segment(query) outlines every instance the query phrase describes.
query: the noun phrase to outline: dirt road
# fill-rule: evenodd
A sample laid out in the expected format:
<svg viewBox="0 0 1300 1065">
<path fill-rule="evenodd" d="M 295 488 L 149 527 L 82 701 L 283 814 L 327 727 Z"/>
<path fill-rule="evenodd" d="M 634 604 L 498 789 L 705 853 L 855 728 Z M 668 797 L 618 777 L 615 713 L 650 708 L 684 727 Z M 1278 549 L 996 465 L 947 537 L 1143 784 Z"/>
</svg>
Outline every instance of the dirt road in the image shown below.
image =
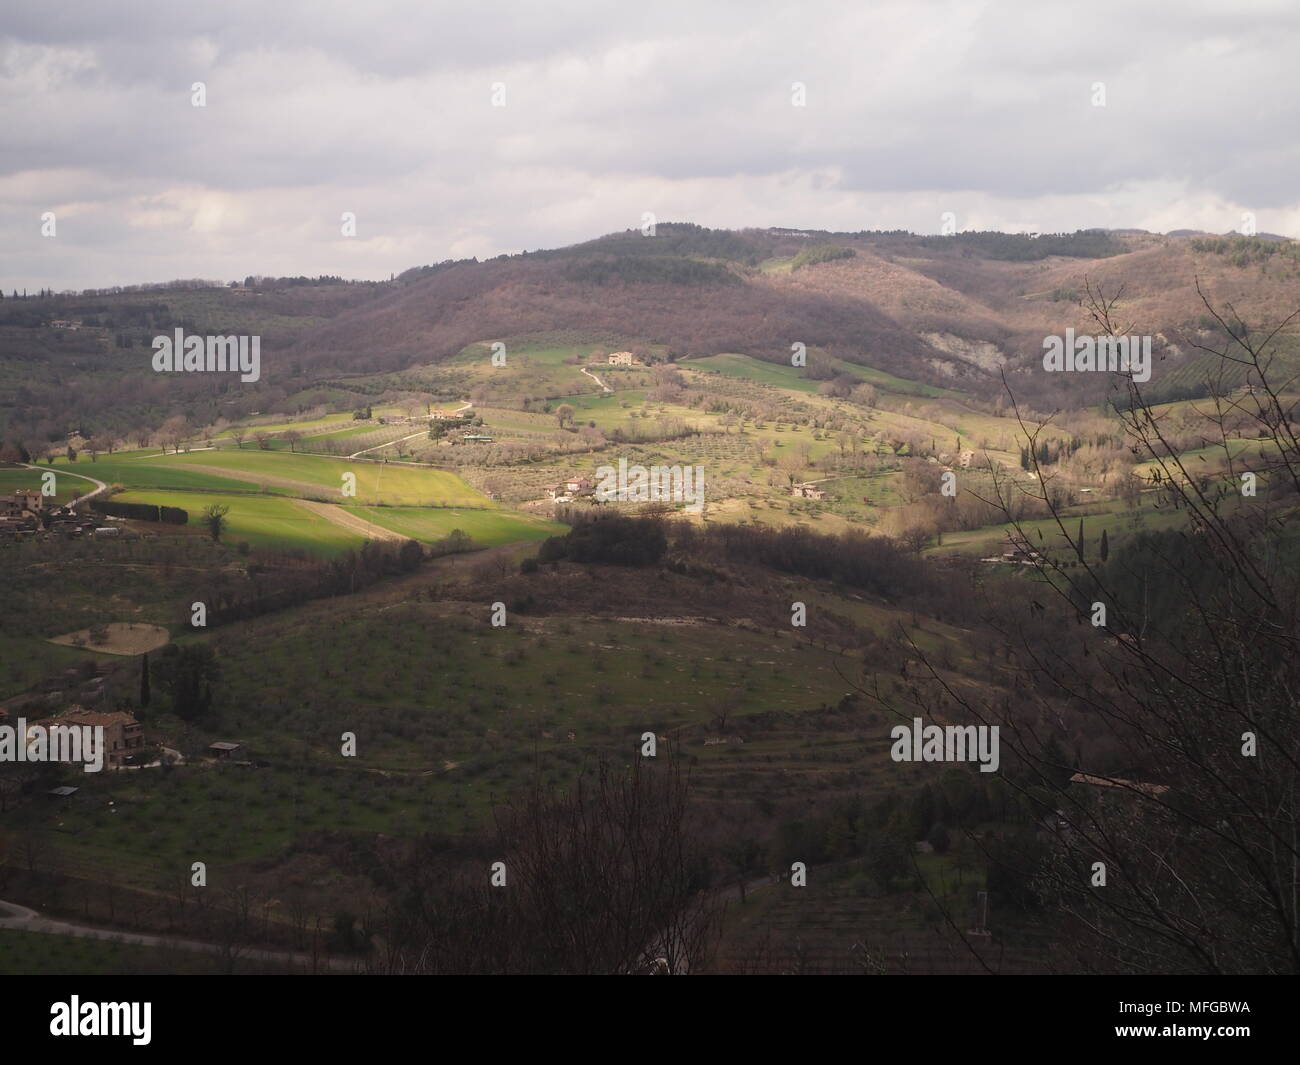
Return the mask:
<svg viewBox="0 0 1300 1065">
<path fill-rule="evenodd" d="M 90 476 L 74 472 L 61 468 L 55 472 L 56 476 L 69 476 L 94 483 L 97 487 L 92 491 L 83 495 L 69 505 L 76 507 L 107 490 L 108 485 L 104 482 Z M 21 463 L 27 468 L 45 473 L 48 468 L 26 463 Z"/>
<path fill-rule="evenodd" d="M 0 928 L 35 933 L 73 936 L 107 940 L 148 947 L 159 947 L 213 954 L 226 954 L 228 949 L 218 944 L 170 936 L 128 932 L 79 924 L 43 917 L 36 911 L 16 903 L 0 901 Z M 236 948 L 234 953 L 237 958 L 271 962 L 311 968 L 313 958 L 308 954 L 260 949 Z M 348 960 L 319 958 L 317 966 L 343 972 L 356 970 L 357 964 Z"/>
<path fill-rule="evenodd" d="M 608 386 L 594 373 L 587 367 L 582 367 L 581 372 L 593 380 L 605 393 L 610 393 L 614 390 Z"/>
<path fill-rule="evenodd" d="M 368 539 L 380 541 L 404 541 L 406 537 L 350 513 L 338 505 L 320 503 L 309 500 L 297 499 L 296 503 L 331 522 Z"/>
<path fill-rule="evenodd" d="M 368 448 L 348 456 L 350 458 L 355 458 L 363 456 L 371 452 L 381 450 L 395 444 L 427 435 L 428 429 L 373 447 Z M 453 413 L 459 415 L 464 411 L 470 409 L 473 405 L 471 401 L 467 401 Z"/>
</svg>

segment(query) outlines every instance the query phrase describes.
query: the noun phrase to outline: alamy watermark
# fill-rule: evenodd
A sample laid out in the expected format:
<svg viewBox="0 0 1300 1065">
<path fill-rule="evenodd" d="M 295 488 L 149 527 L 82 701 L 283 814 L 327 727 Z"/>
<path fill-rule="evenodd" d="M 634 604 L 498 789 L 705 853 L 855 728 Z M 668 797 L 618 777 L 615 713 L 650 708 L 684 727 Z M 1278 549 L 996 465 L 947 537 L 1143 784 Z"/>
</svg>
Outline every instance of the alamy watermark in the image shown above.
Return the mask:
<svg viewBox="0 0 1300 1065">
<path fill-rule="evenodd" d="M 626 458 L 620 458 L 617 468 L 610 466 L 599 466 L 596 472 L 598 482 L 593 496 L 600 502 L 619 501 L 646 502 L 674 502 L 687 504 L 683 509 L 690 513 L 701 513 L 704 501 L 704 470 L 702 466 L 656 466 L 629 465 Z"/>
<path fill-rule="evenodd" d="M 25 719 L 19 717 L 16 726 L 0 725 L 0 762 L 33 762 L 82 763 L 84 772 L 100 772 L 104 766 L 104 726 L 51 725 L 47 726 L 36 724 L 28 727 Z"/>
<path fill-rule="evenodd" d="M 979 761 L 981 772 L 996 772 L 1000 763 L 999 726 L 954 726 L 924 725 L 921 718 L 914 718 L 911 725 L 898 725 L 891 729 L 890 736 L 895 742 L 891 748 L 891 758 L 897 762 L 952 762 Z"/>
<path fill-rule="evenodd" d="M 50 1007 L 51 1017 L 49 1031 L 51 1036 L 98 1036 L 131 1037 L 133 1045 L 143 1046 L 151 1043 L 151 1002 L 82 1002 L 79 996 L 72 995 L 69 1002 L 54 1002 Z"/>
<path fill-rule="evenodd" d="M 1076 336 L 1074 328 L 1066 328 L 1064 337 L 1053 335 L 1043 338 L 1043 369 L 1050 372 L 1117 372 L 1130 374 L 1135 382 L 1144 383 L 1151 379 L 1151 336 Z"/>
<path fill-rule="evenodd" d="M 152 340 L 153 352 L 152 365 L 155 372 L 238 372 L 242 382 L 256 382 L 260 377 L 260 336 L 185 336 L 183 329 L 178 327 L 173 336 L 159 335 Z"/>
</svg>

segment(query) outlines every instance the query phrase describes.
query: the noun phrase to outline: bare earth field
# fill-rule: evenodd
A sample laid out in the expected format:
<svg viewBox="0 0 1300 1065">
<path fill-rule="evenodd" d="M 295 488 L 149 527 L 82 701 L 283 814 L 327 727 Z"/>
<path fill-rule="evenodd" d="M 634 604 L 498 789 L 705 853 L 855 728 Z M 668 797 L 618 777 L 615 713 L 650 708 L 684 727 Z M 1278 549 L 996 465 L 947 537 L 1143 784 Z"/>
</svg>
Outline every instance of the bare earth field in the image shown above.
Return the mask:
<svg viewBox="0 0 1300 1065">
<path fill-rule="evenodd" d="M 158 649 L 170 642 L 170 635 L 167 629 L 161 626 L 129 622 L 111 622 L 106 625 L 107 637 L 101 643 L 92 639 L 90 628 L 52 638 L 50 642 L 67 646 L 84 646 L 103 653 L 131 656 L 143 654 Z"/>
</svg>

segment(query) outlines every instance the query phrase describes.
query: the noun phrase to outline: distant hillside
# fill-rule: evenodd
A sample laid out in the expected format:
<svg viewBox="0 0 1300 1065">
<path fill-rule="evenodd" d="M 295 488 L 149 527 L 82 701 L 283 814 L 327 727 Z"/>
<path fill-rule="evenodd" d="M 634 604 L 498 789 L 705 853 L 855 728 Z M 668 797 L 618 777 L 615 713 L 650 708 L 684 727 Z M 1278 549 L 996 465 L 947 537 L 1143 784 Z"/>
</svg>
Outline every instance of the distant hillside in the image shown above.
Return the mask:
<svg viewBox="0 0 1300 1065">
<path fill-rule="evenodd" d="M 0 300 L 0 431 L 55 438 L 87 423 L 120 432 L 182 414 L 197 423 L 348 399 L 313 386 L 347 377 L 441 364 L 482 339 L 565 333 L 651 347 L 668 359 L 736 352 L 787 365 L 794 343 L 904 378 L 993 399 L 1004 390 L 1003 374 L 1016 392 L 1042 409 L 1083 407 L 1106 401 L 1112 385 L 1104 376 L 1050 375 L 1040 371 L 1044 336 L 1093 328 L 1079 301 L 1088 283 L 1122 296 L 1116 313 L 1156 339 L 1161 371 L 1150 387 L 1181 397 L 1203 393 L 1194 345 L 1225 339 L 1197 296 L 1196 283 L 1256 328 L 1280 322 L 1300 305 L 1300 244 L 1270 238 L 1196 235 L 1184 238 L 1137 232 L 1086 230 L 1071 234 L 960 233 L 947 237 L 876 231 L 714 230 L 685 223 L 660 223 L 651 236 L 634 229 L 564 248 L 411 267 L 387 283 L 346 283 L 337 278 L 251 278 L 235 286 L 201 287 L 203 283 L 82 295 Z M 264 378 L 239 388 L 205 374 L 159 377 L 148 369 L 150 338 L 178 327 L 200 333 L 261 335 Z M 1290 331 L 1279 340 L 1284 355 L 1300 354 Z"/>
</svg>

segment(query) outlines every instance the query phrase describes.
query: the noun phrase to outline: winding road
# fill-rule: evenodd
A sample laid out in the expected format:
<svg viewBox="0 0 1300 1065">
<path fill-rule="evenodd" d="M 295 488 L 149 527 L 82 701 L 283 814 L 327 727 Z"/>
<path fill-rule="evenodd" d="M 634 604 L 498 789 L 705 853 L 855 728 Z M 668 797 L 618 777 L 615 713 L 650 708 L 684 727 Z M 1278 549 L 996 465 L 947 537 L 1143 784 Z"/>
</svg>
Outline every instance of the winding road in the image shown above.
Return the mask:
<svg viewBox="0 0 1300 1065">
<path fill-rule="evenodd" d="M 68 470 L 62 470 L 49 472 L 54 472 L 56 477 L 65 475 L 92 482 L 99 487 L 69 503 L 69 506 L 74 508 L 107 490 L 109 486 L 104 482 L 84 474 L 74 473 Z M 49 468 L 27 463 L 20 463 L 24 467 L 44 473 Z"/>
<path fill-rule="evenodd" d="M 581 372 L 590 378 L 606 393 L 612 393 L 614 390 L 607 385 L 594 373 L 587 367 L 581 367 Z"/>
<path fill-rule="evenodd" d="M 417 438 L 426 435 L 429 430 L 426 429 L 421 431 L 374 447 L 368 448 L 348 456 L 348 458 L 356 458 L 364 455 L 370 452 L 380 450 L 398 443 Z M 452 413 L 458 415 L 462 413 L 466 410 L 471 409 L 473 405 L 471 401 L 466 401 L 462 406 Z"/>
</svg>

